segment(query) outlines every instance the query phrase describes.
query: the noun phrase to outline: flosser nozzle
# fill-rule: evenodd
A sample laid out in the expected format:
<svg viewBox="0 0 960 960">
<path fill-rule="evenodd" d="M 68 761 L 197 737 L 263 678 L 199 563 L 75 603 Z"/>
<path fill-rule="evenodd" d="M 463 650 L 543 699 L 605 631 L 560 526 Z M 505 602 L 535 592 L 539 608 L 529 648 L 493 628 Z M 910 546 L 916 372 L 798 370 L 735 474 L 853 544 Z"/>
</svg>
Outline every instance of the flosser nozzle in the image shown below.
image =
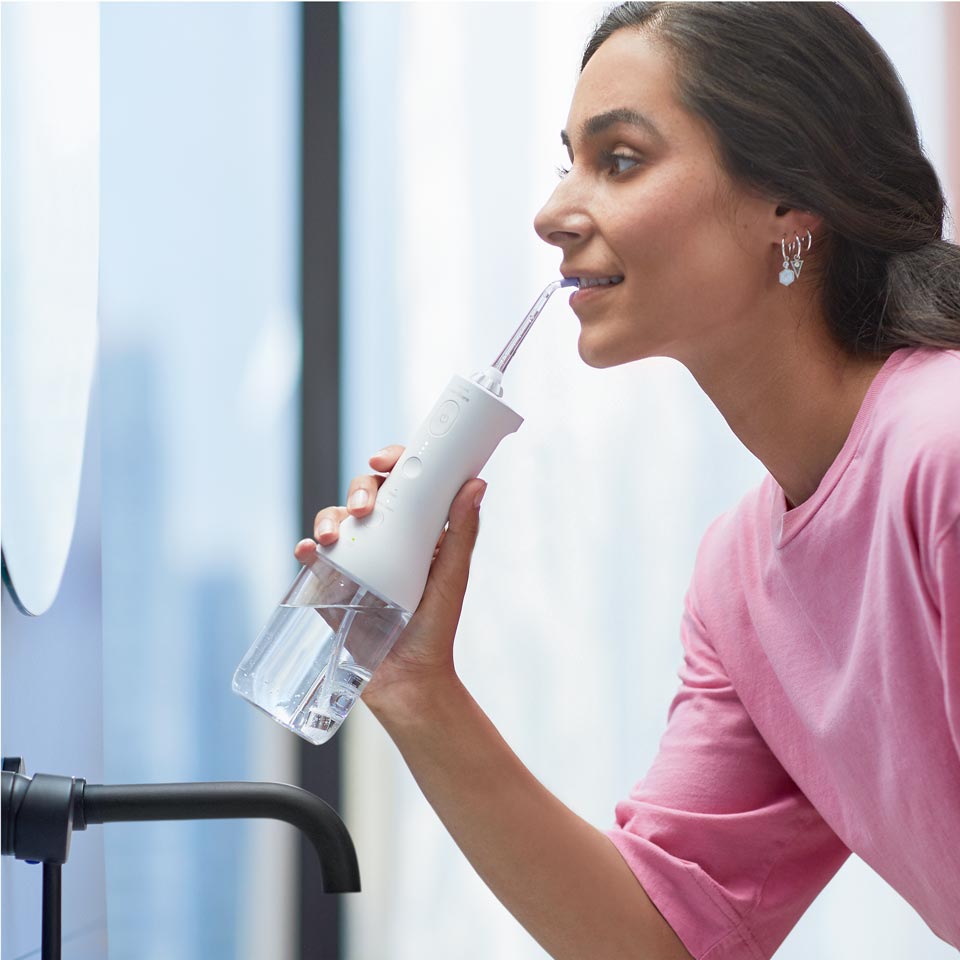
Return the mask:
<svg viewBox="0 0 960 960">
<path fill-rule="evenodd" d="M 492 366 L 474 374 L 471 379 L 498 397 L 503 393 L 501 384 L 502 376 L 517 350 L 553 293 L 562 287 L 579 286 L 580 282 L 579 278 L 574 277 L 554 281 L 546 286 L 509 341 Z"/>
</svg>

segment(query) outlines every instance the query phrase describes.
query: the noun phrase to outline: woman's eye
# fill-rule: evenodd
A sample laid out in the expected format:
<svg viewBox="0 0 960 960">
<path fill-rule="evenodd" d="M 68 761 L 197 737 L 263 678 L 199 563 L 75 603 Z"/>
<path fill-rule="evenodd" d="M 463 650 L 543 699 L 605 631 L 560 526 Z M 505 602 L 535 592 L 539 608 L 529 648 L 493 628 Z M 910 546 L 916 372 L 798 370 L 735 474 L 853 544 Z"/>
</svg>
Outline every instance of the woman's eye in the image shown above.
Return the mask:
<svg viewBox="0 0 960 960">
<path fill-rule="evenodd" d="M 609 152 L 604 151 L 600 156 L 600 164 L 603 170 L 608 171 L 614 175 L 622 175 L 641 163 L 640 159 L 632 155 Z M 570 173 L 571 168 L 559 164 L 555 169 L 557 176 L 562 179 Z"/>
<path fill-rule="evenodd" d="M 625 173 L 640 163 L 639 159 L 630 155 L 614 153 L 605 153 L 603 156 L 604 168 L 609 170 L 616 175 Z"/>
</svg>

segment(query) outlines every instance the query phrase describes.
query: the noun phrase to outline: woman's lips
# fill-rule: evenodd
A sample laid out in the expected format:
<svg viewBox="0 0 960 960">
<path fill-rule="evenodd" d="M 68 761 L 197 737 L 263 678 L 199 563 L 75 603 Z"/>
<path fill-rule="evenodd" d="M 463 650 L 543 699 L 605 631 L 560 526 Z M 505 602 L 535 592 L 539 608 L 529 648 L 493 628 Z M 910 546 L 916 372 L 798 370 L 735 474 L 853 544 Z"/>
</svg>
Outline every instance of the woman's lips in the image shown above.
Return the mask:
<svg viewBox="0 0 960 960">
<path fill-rule="evenodd" d="M 619 283 L 602 285 L 597 285 L 579 288 L 571 295 L 568 301 L 571 307 L 593 301 L 602 296 L 622 286 L 624 281 L 622 279 Z"/>
</svg>

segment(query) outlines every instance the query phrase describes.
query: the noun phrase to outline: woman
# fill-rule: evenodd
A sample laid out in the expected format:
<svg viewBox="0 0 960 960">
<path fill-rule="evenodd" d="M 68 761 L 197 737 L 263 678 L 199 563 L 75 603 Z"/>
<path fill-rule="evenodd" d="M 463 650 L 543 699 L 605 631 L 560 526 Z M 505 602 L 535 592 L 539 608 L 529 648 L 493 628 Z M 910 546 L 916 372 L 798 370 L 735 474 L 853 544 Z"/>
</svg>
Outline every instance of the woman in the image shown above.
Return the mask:
<svg viewBox="0 0 960 960">
<path fill-rule="evenodd" d="M 937 935 L 960 947 L 960 254 L 942 239 L 944 200 L 935 174 L 923 155 L 908 101 L 888 58 L 850 14 L 830 4 L 625 4 L 608 12 L 588 44 L 564 133 L 571 165 L 534 224 L 541 238 L 561 249 L 563 274 L 614 281 L 576 294 L 570 302 L 581 323 L 579 354 L 592 367 L 608 367 L 652 356 L 670 356 L 685 364 L 740 439 L 769 469 L 763 484 L 710 526 L 701 544 L 682 619 L 682 680 L 654 766 L 617 809 L 617 827 L 603 833 L 568 810 L 525 769 L 457 678 L 452 654 L 485 483 L 471 479 L 454 500 L 422 603 L 363 697 L 393 739 L 432 806 L 487 885 L 552 956 L 560 958 L 768 958 L 852 850 L 907 898 Z M 319 511 L 314 533 L 324 545 L 336 540 L 339 521 L 371 511 L 382 476 L 354 478 L 346 506 Z M 369 460 L 374 471 L 389 472 L 403 450 L 393 445 Z M 296 553 L 307 560 L 316 544 L 306 539 Z"/>
</svg>

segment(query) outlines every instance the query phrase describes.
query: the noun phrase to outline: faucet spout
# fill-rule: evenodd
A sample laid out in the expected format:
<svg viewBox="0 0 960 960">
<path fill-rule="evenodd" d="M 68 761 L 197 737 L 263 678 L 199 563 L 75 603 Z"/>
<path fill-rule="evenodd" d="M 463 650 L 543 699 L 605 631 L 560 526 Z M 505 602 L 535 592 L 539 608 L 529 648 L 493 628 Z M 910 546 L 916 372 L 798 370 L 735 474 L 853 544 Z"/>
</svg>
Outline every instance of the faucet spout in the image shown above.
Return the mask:
<svg viewBox="0 0 960 960">
<path fill-rule="evenodd" d="M 300 829 L 315 848 L 320 862 L 322 887 L 325 893 L 360 892 L 360 878 L 355 849 L 348 831 L 333 808 L 312 793 L 289 784 L 250 782 L 173 783 L 122 785 L 90 785 L 78 780 L 73 809 L 74 829 L 85 829 L 87 824 L 168 820 L 263 818 L 283 820 Z"/>
</svg>

